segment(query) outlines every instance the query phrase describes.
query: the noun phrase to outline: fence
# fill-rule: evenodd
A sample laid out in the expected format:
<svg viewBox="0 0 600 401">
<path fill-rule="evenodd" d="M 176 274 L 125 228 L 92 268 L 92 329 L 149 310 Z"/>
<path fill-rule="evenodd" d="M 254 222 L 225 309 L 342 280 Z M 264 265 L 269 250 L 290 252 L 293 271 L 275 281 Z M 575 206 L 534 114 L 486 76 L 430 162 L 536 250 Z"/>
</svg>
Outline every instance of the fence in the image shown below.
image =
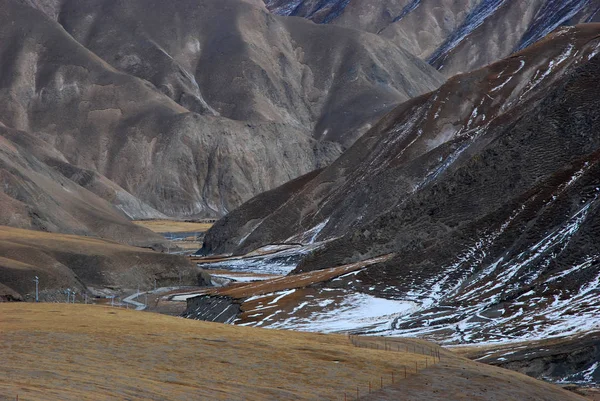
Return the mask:
<svg viewBox="0 0 600 401">
<path fill-rule="evenodd" d="M 353 346 L 360 348 L 374 349 L 384 351 L 399 353 L 418 355 L 422 356 L 421 361 L 415 359 L 414 364 L 405 364 L 400 366 L 397 371 L 391 371 L 381 375 L 377 378 L 361 385 L 357 385 L 355 389 L 343 393 L 343 401 L 359 400 L 362 396 L 367 396 L 377 390 L 382 390 L 385 386 L 394 384 L 400 380 L 409 378 L 416 375 L 422 370 L 434 365 L 440 362 L 442 357 L 439 346 L 433 347 L 422 344 L 410 343 L 403 343 L 407 341 L 400 338 L 392 340 L 384 338 L 382 345 L 380 337 L 356 336 L 348 334 L 348 339 Z M 18 394 L 15 401 L 19 401 Z"/>
<path fill-rule="evenodd" d="M 379 380 L 369 381 L 361 386 L 356 386 L 356 392 L 344 392 L 343 397 L 343 401 L 359 400 L 361 396 L 366 396 L 374 391 L 383 389 L 387 385 L 391 385 L 395 384 L 397 380 L 406 379 L 413 375 L 417 375 L 421 369 L 425 369 L 440 362 L 442 356 L 440 351 L 441 347 L 433 347 L 422 344 L 410 343 L 405 343 L 400 339 L 393 340 L 383 339 L 383 345 L 381 342 L 381 337 L 366 337 L 351 335 L 349 333 L 348 338 L 352 345 L 361 348 L 375 349 L 385 351 L 417 355 L 422 355 L 424 360 L 418 360 L 414 361 L 414 366 L 408 363 L 399 367 L 399 371 L 392 371 L 380 376 Z"/>
</svg>

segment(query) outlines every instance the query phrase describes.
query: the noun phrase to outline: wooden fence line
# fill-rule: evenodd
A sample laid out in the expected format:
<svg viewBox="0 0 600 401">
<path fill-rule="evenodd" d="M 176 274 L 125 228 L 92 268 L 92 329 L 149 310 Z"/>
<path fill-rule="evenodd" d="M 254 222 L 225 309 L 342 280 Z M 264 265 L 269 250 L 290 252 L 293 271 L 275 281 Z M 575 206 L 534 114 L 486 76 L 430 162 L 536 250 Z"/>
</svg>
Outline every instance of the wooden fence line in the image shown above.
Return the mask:
<svg viewBox="0 0 600 401">
<path fill-rule="evenodd" d="M 387 351 L 409 353 L 425 356 L 425 369 L 441 361 L 440 347 L 433 348 L 422 345 L 413 344 L 411 352 L 409 344 L 401 346 L 401 344 L 395 344 L 384 339 L 384 343 L 382 347 L 378 342 L 362 341 L 356 336 L 348 334 L 348 338 L 351 344 L 359 348 L 377 349 Z M 404 363 L 402 366 L 405 380 L 411 372 Z M 372 393 L 374 387 L 372 381 L 368 381 L 368 392 L 365 392 L 365 395 Z M 380 376 L 380 383 L 379 391 L 384 388 L 384 375 Z M 360 386 L 356 385 L 356 400 L 360 400 Z M 415 361 L 415 369 L 414 374 L 418 376 L 419 370 L 419 361 Z M 391 371 L 391 384 L 395 384 L 395 372 Z M 344 401 L 350 401 L 346 392 L 344 392 L 343 397 Z"/>
</svg>

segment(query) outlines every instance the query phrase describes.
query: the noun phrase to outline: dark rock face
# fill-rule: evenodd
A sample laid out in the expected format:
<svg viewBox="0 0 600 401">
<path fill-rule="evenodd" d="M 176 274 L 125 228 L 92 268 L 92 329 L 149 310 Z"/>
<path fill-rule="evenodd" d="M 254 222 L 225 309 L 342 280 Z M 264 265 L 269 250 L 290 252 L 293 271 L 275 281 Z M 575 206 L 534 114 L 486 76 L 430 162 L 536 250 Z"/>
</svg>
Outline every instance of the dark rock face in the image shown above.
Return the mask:
<svg viewBox="0 0 600 401">
<path fill-rule="evenodd" d="M 233 1 L 130 1 L 58 1 L 52 2 L 5 0 L 0 1 L 0 122 L 2 126 L 27 133 L 56 156 L 47 162 L 56 173 L 112 204 L 116 214 L 123 212 L 129 217 L 217 217 L 257 194 L 330 163 L 381 115 L 410 97 L 432 90 L 442 82 L 441 74 L 412 55 L 376 36 L 338 27 L 317 26 L 302 20 L 288 20 L 273 16 L 255 2 Z M 23 208 L 40 209 L 33 197 L 18 199 L 4 193 L 4 197 L 23 203 Z M 54 223 L 50 229 L 73 232 Z M 24 143 L 21 152 L 32 151 Z"/>
<path fill-rule="evenodd" d="M 350 0 L 264 0 L 267 7 L 274 14 L 300 16 L 318 23 L 328 23 L 360 29 L 381 35 L 406 48 L 429 62 L 448 76 L 461 72 L 467 72 L 490 63 L 533 44 L 561 25 L 597 21 L 600 4 L 597 0 L 539 0 L 524 2 L 505 0 L 480 0 L 468 2 L 453 0 L 376 0 L 372 1 Z"/>
<path fill-rule="evenodd" d="M 218 253 L 232 252 L 243 253 L 270 242 L 292 241 L 310 232 L 317 241 L 330 240 L 299 267 L 299 271 L 330 267 L 393 252 L 398 255 L 375 270 L 357 275 L 363 283 L 357 290 L 379 294 L 380 287 L 392 285 L 397 293 L 383 296 L 418 302 L 420 311 L 393 321 L 391 333 L 422 335 L 449 342 L 465 342 L 504 338 L 508 334 L 517 337 L 551 336 L 583 330 L 597 320 L 600 265 L 598 241 L 600 178 L 600 123 L 596 111 L 600 105 L 596 84 L 600 71 L 600 25 L 592 24 L 559 30 L 546 39 L 505 60 L 468 74 L 456 76 L 435 92 L 410 101 L 391 112 L 332 165 L 308 180 L 290 186 L 287 197 L 280 194 L 282 189 L 263 194 L 239 208 L 206 235 L 207 248 Z M 285 201 L 280 205 L 268 203 L 276 197 Z M 258 210 L 264 201 L 270 208 Z"/>
<path fill-rule="evenodd" d="M 187 308 L 182 317 L 198 320 L 208 321 L 222 323 L 231 323 L 239 314 L 241 310 L 239 304 L 229 297 L 205 296 L 198 296 L 187 300 Z"/>
</svg>

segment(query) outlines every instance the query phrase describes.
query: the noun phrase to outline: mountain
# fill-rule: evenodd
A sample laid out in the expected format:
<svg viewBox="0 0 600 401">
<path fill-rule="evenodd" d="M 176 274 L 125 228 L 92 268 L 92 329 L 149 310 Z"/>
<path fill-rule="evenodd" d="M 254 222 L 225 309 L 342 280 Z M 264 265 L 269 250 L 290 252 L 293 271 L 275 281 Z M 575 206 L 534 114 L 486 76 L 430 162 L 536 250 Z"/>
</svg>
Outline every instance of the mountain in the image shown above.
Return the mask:
<svg viewBox="0 0 600 401">
<path fill-rule="evenodd" d="M 118 240 L 126 218 L 213 217 L 224 214 L 252 196 L 331 162 L 378 118 L 399 103 L 436 87 L 444 81 L 440 74 L 408 52 L 377 36 L 340 27 L 321 27 L 300 19 L 290 19 L 271 16 L 261 4 L 237 0 L 219 2 L 182 0 L 169 3 L 161 1 L 32 1 L 0 0 L 0 122 L 13 143 L 19 135 L 29 139 L 19 141 L 19 153 L 44 170 L 45 188 L 27 189 L 22 177 L 11 179 L 13 189 L 2 194 L 6 203 L 20 208 L 23 219 L 0 213 L 5 224 L 69 233 L 103 235 Z M 59 194 L 63 185 L 84 197 L 101 212 L 87 209 L 77 200 L 61 201 Z M 99 213 L 105 215 L 93 230 L 88 225 Z"/>
<path fill-rule="evenodd" d="M 351 0 L 264 0 L 268 9 L 275 14 L 300 16 L 321 24 L 331 24 L 359 29 L 364 31 L 378 34 L 407 49 L 430 63 L 448 76 L 470 71 L 496 61 L 528 46 L 541 39 L 560 25 L 572 25 L 578 23 L 600 21 L 600 2 L 596 0 L 543 0 L 521 1 L 499 0 L 476 0 L 467 2 L 456 0 L 373 0 L 369 1 Z"/>
<path fill-rule="evenodd" d="M 559 29 L 545 39 L 504 60 L 478 70 L 451 78 L 440 89 L 409 101 L 393 110 L 330 166 L 254 198 L 221 220 L 207 234 L 202 252 L 242 254 L 268 244 L 308 242 L 319 249 L 304 255 L 295 273 L 338 266 L 392 253 L 394 257 L 328 286 L 358 294 L 391 299 L 410 306 L 388 316 L 388 324 L 369 331 L 402 335 L 418 335 L 450 343 L 502 340 L 509 338 L 541 338 L 581 331 L 599 324 L 597 311 L 600 276 L 600 250 L 597 243 L 600 187 L 600 123 L 596 111 L 600 103 L 597 87 L 600 70 L 600 24 L 589 24 Z M 296 295 L 289 310 L 299 312 L 293 305 L 312 305 L 309 299 Z M 261 321 L 271 326 L 285 320 L 283 312 Z"/>
</svg>

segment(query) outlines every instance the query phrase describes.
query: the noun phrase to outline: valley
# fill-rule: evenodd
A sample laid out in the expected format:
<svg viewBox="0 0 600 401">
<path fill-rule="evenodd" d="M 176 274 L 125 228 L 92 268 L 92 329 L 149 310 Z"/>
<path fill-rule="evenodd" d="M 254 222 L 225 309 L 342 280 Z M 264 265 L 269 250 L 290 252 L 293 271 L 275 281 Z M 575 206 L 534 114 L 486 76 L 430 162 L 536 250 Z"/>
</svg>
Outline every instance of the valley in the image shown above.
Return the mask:
<svg viewBox="0 0 600 401">
<path fill-rule="evenodd" d="M 0 400 L 466 400 L 565 401 L 600 399 L 600 0 L 85 0 L 0 0 L 0 361 Z"/>
</svg>

